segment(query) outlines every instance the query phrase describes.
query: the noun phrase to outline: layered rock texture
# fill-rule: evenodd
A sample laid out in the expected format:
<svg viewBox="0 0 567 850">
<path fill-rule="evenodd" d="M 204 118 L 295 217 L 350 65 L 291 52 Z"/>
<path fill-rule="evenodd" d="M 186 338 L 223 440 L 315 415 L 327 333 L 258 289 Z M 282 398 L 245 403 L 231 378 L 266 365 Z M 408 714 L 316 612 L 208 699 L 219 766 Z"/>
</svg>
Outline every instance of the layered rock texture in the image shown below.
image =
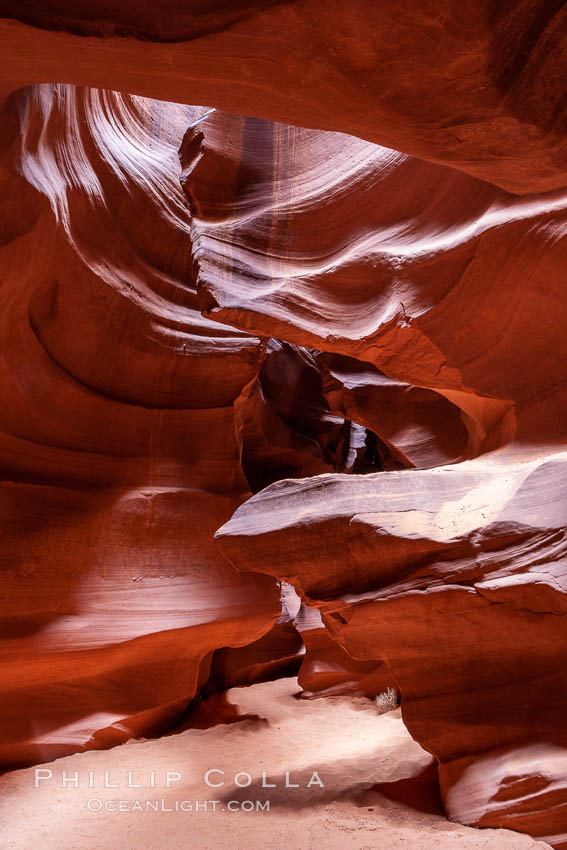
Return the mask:
<svg viewBox="0 0 567 850">
<path fill-rule="evenodd" d="M 263 635 L 281 613 L 276 582 L 268 577 L 239 576 L 213 547 L 212 534 L 250 492 L 240 465 L 233 402 L 258 369 L 264 346 L 260 340 L 201 318 L 192 284 L 189 218 L 179 180 L 178 141 L 184 127 L 199 111 L 101 92 L 54 85 L 20 91 L 6 104 L 4 116 L 15 133 L 5 153 L 2 266 L 2 458 L 3 668 L 2 762 L 13 765 L 118 742 L 134 734 L 156 733 L 178 719 L 207 675 L 213 651 L 222 646 L 247 644 Z"/>
<path fill-rule="evenodd" d="M 331 2 L 168 3 L 159 5 L 0 3 L 5 51 L 1 132 L 0 453 L 2 468 L 2 681 L 0 758 L 8 768 L 164 732 L 182 723 L 198 696 L 297 671 L 305 697 L 399 690 L 406 728 L 438 761 L 442 800 L 449 817 L 464 824 L 514 829 L 567 848 L 566 622 L 567 303 L 563 281 L 567 257 L 566 14 L 562 3 L 532 0 L 509 4 Z"/>
<path fill-rule="evenodd" d="M 143 0 L 123 5 L 113 0 L 26 0 L 2 0 L 5 88 L 32 82 L 59 81 L 136 93 L 159 99 L 211 104 L 223 110 L 321 129 L 343 131 L 431 161 L 449 165 L 518 193 L 555 190 L 564 187 L 567 173 L 564 82 L 566 72 L 565 31 L 567 13 L 561 0 L 521 0 L 498 3 L 488 0 L 467 4 L 454 0 L 410 0 L 378 4 L 371 0 L 330 0 L 322 6 L 319 0 L 240 0 L 234 4 L 219 0 L 164 0 L 158 6 Z"/>
</svg>

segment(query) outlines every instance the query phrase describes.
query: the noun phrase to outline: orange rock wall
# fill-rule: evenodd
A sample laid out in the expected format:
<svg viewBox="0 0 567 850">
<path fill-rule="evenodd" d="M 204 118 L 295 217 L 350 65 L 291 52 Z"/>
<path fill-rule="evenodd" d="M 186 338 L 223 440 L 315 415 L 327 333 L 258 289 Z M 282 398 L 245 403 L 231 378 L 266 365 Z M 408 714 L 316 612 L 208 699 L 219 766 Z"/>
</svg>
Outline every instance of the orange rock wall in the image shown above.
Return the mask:
<svg viewBox="0 0 567 850">
<path fill-rule="evenodd" d="M 445 812 L 462 823 L 515 828 L 567 848 L 565 623 L 566 417 L 567 138 L 565 132 L 566 11 L 561 3 L 535 0 L 512 3 L 403 2 L 398 4 L 296 2 L 115 5 L 108 3 L 0 3 L 3 42 L 0 234 L 0 442 L 2 522 L 2 763 L 11 767 L 172 729 L 200 692 L 281 672 L 306 647 L 299 675 L 307 693 L 371 692 L 382 674 L 401 692 L 403 718 L 414 737 L 437 757 Z M 319 610 L 325 630 L 301 631 L 301 615 L 281 614 L 280 581 L 293 586 L 304 606 Z"/>
</svg>

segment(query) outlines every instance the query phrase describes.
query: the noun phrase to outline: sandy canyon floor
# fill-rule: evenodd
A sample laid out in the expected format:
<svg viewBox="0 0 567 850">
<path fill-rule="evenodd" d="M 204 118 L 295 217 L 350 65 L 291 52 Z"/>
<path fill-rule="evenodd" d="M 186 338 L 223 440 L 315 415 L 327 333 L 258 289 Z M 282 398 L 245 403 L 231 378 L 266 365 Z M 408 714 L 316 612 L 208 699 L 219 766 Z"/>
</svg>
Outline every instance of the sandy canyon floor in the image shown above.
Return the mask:
<svg viewBox="0 0 567 850">
<path fill-rule="evenodd" d="M 110 750 L 77 754 L 39 767 L 11 772 L 0 777 L 2 848 L 82 850 L 222 850 L 226 848 L 284 848 L 292 850 L 381 848 L 385 850 L 525 850 L 549 846 L 508 830 L 478 830 L 451 823 L 440 815 L 417 810 L 372 788 L 379 783 L 396 783 L 421 775 L 433 760 L 406 732 L 399 710 L 378 716 L 372 702 L 363 698 L 340 697 L 310 701 L 298 700 L 297 679 L 291 678 L 230 691 L 209 701 L 217 720 L 221 709 L 230 721 L 153 740 L 132 742 Z M 208 709 L 206 705 L 199 714 L 205 726 Z"/>
</svg>

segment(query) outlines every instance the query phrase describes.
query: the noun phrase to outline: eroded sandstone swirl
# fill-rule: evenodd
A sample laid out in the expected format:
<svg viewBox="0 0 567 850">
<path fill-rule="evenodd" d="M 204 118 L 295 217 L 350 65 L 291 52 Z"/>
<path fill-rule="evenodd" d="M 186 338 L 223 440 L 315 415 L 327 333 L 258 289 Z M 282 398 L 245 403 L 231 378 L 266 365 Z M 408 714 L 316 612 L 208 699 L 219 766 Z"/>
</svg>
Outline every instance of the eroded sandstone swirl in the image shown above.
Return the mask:
<svg viewBox="0 0 567 850">
<path fill-rule="evenodd" d="M 119 3 L 115 0 L 1 0 L 0 33 L 5 44 L 3 77 L 7 91 L 29 83 L 56 81 L 124 91 L 155 98 L 212 105 L 223 110 L 320 129 L 342 131 L 480 177 L 515 193 L 557 190 L 567 184 L 566 104 L 564 88 L 567 60 L 567 11 L 561 0 L 518 0 L 511 2 L 444 0 L 402 0 L 393 4 L 371 0 L 293 0 L 242 0 L 232 3 L 216 0 Z"/>
<path fill-rule="evenodd" d="M 458 821 L 485 826 L 499 825 L 537 835 L 557 847 L 565 846 L 567 738 L 565 723 L 566 680 L 564 662 L 566 647 L 565 514 L 567 497 L 564 453 L 549 458 L 505 464 L 497 457 L 426 471 L 384 472 L 367 476 L 322 475 L 308 480 L 277 482 L 247 502 L 216 535 L 223 551 L 238 566 L 283 576 L 295 586 L 309 606 L 320 608 L 326 628 L 352 657 L 363 660 L 383 657 L 401 694 L 404 721 L 413 736 L 438 758 L 442 793 L 448 815 Z"/>
<path fill-rule="evenodd" d="M 276 583 L 268 577 L 239 576 L 213 548 L 212 534 L 248 493 L 236 439 L 234 401 L 259 368 L 265 346 L 259 339 L 201 318 L 192 284 L 189 215 L 179 181 L 178 145 L 185 126 L 203 111 L 66 86 L 41 86 L 16 93 L 3 115 L 14 131 L 13 144 L 5 149 L 2 266 L 2 357 L 0 363 L 3 402 L 1 418 L 3 591 L 2 596 L 2 761 L 5 766 L 40 761 L 85 748 L 112 745 L 134 735 L 161 731 L 177 720 L 205 679 L 214 649 L 247 644 L 263 635 L 281 613 Z"/>
<path fill-rule="evenodd" d="M 298 670 L 305 697 L 374 692 L 393 684 L 401 694 L 403 718 L 413 736 L 437 758 L 446 814 L 462 823 L 513 828 L 567 848 L 566 616 L 566 330 L 567 143 L 564 130 L 565 8 L 557 2 L 396 4 L 319 2 L 171 3 L 159 8 L 59 3 L 0 4 L 6 47 L 1 139 L 0 298 L 1 626 L 0 760 L 6 768 L 171 730 L 198 696 Z"/>
<path fill-rule="evenodd" d="M 191 201 L 198 290 L 207 315 L 262 335 L 269 333 L 315 349 L 330 410 L 343 412 L 365 428 L 378 439 L 391 452 L 380 472 L 364 476 L 321 475 L 306 480 L 275 482 L 245 504 L 216 535 L 222 551 L 240 569 L 267 572 L 292 584 L 309 607 L 320 608 L 327 631 L 355 660 L 386 664 L 401 694 L 403 716 L 412 734 L 438 758 L 444 803 L 450 817 L 471 824 L 509 827 L 539 836 L 558 847 L 567 846 L 566 750 L 565 601 L 565 406 L 564 375 L 566 306 L 562 293 L 567 195 L 555 194 L 519 200 L 488 185 L 353 139 L 313 132 L 216 114 L 189 130 L 182 147 L 183 183 Z M 219 185 L 221 173 L 231 178 L 233 188 L 207 195 L 202 187 Z M 324 659 L 324 648 L 314 642 L 312 649 Z"/>
<path fill-rule="evenodd" d="M 365 446 L 370 429 L 350 422 L 343 410 L 331 414 L 323 385 L 323 367 L 311 351 L 225 326 L 201 316 L 188 201 L 182 187 L 178 150 L 187 127 L 206 119 L 209 110 L 64 85 L 44 85 L 17 91 L 4 106 L 4 119 L 11 132 L 4 147 L 2 337 L 0 372 L 3 395 L 0 446 L 2 460 L 3 678 L 2 764 L 7 766 L 49 759 L 79 749 L 111 745 L 134 735 L 156 734 L 176 723 L 196 694 L 298 670 L 303 643 L 291 616 L 282 617 L 278 587 L 273 578 L 250 573 L 243 579 L 213 546 L 213 534 L 249 494 L 280 478 L 354 469 L 359 464 L 382 469 L 382 460 Z M 31 690 L 39 708 L 31 714 L 24 709 Z M 385 460 L 391 454 L 380 441 Z"/>
<path fill-rule="evenodd" d="M 194 213 L 192 228 L 199 291 L 206 315 L 262 335 L 271 335 L 371 363 L 392 379 L 431 389 L 460 409 L 469 433 L 469 445 L 449 409 L 438 411 L 455 443 L 444 459 L 487 451 L 511 440 L 554 441 L 562 436 L 567 403 L 559 385 L 563 376 L 560 357 L 565 348 L 562 268 L 566 258 L 565 229 L 567 193 L 518 199 L 475 179 L 343 135 L 322 133 L 214 112 L 188 131 L 180 151 L 184 166 L 183 183 Z M 343 401 L 360 415 L 363 395 L 375 421 L 380 415 L 369 399 L 388 396 L 387 381 L 354 363 L 360 377 L 344 381 Z M 340 374 L 341 361 L 336 359 L 327 366 L 330 376 Z M 556 416 L 543 416 L 546 404 L 553 405 Z"/>
</svg>

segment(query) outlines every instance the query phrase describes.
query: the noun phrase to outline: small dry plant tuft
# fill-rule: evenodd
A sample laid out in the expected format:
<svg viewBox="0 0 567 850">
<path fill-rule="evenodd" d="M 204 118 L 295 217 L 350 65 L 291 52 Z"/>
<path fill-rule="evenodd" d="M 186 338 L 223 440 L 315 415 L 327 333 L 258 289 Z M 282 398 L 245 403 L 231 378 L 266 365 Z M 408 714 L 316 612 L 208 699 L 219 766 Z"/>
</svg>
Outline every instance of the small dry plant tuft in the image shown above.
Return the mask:
<svg viewBox="0 0 567 850">
<path fill-rule="evenodd" d="M 393 710 L 397 708 L 400 701 L 398 692 L 394 688 L 390 687 L 388 689 L 380 693 L 375 696 L 375 702 L 378 713 L 380 715 Z"/>
</svg>

